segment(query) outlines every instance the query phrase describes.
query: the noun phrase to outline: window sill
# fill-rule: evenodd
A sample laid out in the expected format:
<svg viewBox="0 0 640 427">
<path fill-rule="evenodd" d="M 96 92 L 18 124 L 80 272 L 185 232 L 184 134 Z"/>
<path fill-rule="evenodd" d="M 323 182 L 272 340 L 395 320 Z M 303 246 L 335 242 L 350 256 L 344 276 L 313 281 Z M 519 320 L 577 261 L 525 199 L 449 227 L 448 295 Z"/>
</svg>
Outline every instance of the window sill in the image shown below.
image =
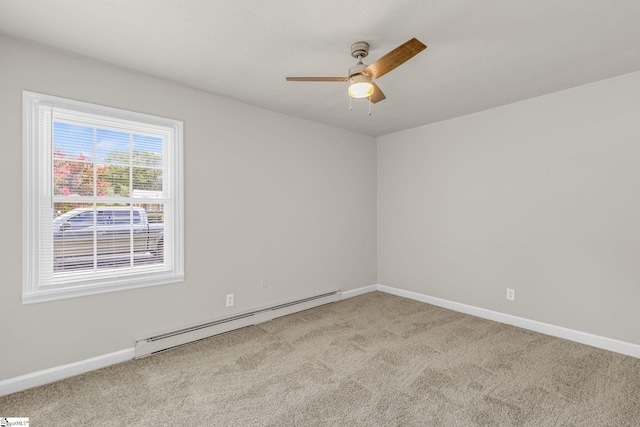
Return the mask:
<svg viewBox="0 0 640 427">
<path fill-rule="evenodd" d="M 155 275 L 147 275 L 143 278 L 124 277 L 120 280 L 115 280 L 111 279 L 108 283 L 100 284 L 93 282 L 89 284 L 76 285 L 67 287 L 42 290 L 27 293 L 23 293 L 22 300 L 22 304 L 31 304 L 58 300 L 77 297 L 94 295 L 117 291 L 175 283 L 184 281 L 184 273 L 177 274 L 173 273 L 168 274 L 166 273 Z"/>
</svg>

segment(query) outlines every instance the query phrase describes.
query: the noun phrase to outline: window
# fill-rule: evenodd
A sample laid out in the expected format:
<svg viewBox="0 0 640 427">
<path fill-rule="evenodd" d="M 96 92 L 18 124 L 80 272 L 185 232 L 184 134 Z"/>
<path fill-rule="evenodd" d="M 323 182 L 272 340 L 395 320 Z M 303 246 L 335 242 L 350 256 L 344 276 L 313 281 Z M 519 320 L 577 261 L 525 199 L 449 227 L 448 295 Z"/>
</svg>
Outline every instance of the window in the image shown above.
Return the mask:
<svg viewBox="0 0 640 427">
<path fill-rule="evenodd" d="M 23 95 L 23 218 L 23 304 L 182 281 L 183 275 L 182 122 L 25 91 Z"/>
</svg>

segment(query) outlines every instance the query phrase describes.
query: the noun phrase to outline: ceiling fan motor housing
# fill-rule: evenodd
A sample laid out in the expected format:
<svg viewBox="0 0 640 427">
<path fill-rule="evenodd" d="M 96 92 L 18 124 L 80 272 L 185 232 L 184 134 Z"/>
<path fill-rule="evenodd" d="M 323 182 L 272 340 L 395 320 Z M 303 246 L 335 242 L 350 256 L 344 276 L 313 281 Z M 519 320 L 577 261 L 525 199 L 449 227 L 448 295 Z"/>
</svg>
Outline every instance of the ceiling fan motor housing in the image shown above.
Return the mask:
<svg viewBox="0 0 640 427">
<path fill-rule="evenodd" d="M 351 54 L 354 58 L 359 59 L 361 59 L 367 56 L 369 52 L 369 45 L 368 43 L 363 41 L 359 41 L 352 44 L 351 49 Z"/>
<path fill-rule="evenodd" d="M 349 68 L 349 77 L 360 74 L 366 74 L 362 72 L 367 68 L 368 65 L 364 64 L 361 62 Z"/>
</svg>

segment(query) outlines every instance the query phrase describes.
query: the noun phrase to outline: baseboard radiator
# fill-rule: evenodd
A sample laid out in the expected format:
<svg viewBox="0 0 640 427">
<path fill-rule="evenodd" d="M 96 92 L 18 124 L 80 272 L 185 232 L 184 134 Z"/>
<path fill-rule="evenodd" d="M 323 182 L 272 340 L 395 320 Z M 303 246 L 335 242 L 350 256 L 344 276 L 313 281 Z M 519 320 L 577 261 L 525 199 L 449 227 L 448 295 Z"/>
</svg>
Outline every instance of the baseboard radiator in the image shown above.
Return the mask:
<svg viewBox="0 0 640 427">
<path fill-rule="evenodd" d="M 253 311 L 239 314 L 205 323 L 143 339 L 137 340 L 135 344 L 135 358 L 145 357 L 166 350 L 237 329 L 261 323 L 280 317 L 333 302 L 341 300 L 341 290 L 330 292 Z"/>
</svg>

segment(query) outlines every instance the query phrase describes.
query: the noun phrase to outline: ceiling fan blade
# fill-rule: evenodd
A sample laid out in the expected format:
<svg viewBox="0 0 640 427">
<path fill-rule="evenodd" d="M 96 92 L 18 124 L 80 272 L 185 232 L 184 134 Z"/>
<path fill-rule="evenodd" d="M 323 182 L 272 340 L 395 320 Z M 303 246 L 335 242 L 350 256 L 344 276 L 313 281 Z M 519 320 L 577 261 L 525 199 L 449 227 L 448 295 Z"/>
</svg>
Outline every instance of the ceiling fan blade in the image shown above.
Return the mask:
<svg viewBox="0 0 640 427">
<path fill-rule="evenodd" d="M 340 82 L 344 81 L 348 81 L 349 77 L 286 77 L 287 82 L 288 81 L 319 81 L 317 82 L 324 81 L 336 81 Z"/>
<path fill-rule="evenodd" d="M 414 37 L 412 39 L 394 49 L 367 67 L 364 72 L 376 78 L 379 78 L 389 72 L 396 68 L 416 55 L 428 47 Z"/>
<path fill-rule="evenodd" d="M 379 87 L 372 80 L 371 84 L 372 83 L 374 87 L 374 91 L 372 95 L 370 96 L 370 100 L 372 103 L 376 103 L 385 99 L 386 99 L 386 97 Z"/>
</svg>

